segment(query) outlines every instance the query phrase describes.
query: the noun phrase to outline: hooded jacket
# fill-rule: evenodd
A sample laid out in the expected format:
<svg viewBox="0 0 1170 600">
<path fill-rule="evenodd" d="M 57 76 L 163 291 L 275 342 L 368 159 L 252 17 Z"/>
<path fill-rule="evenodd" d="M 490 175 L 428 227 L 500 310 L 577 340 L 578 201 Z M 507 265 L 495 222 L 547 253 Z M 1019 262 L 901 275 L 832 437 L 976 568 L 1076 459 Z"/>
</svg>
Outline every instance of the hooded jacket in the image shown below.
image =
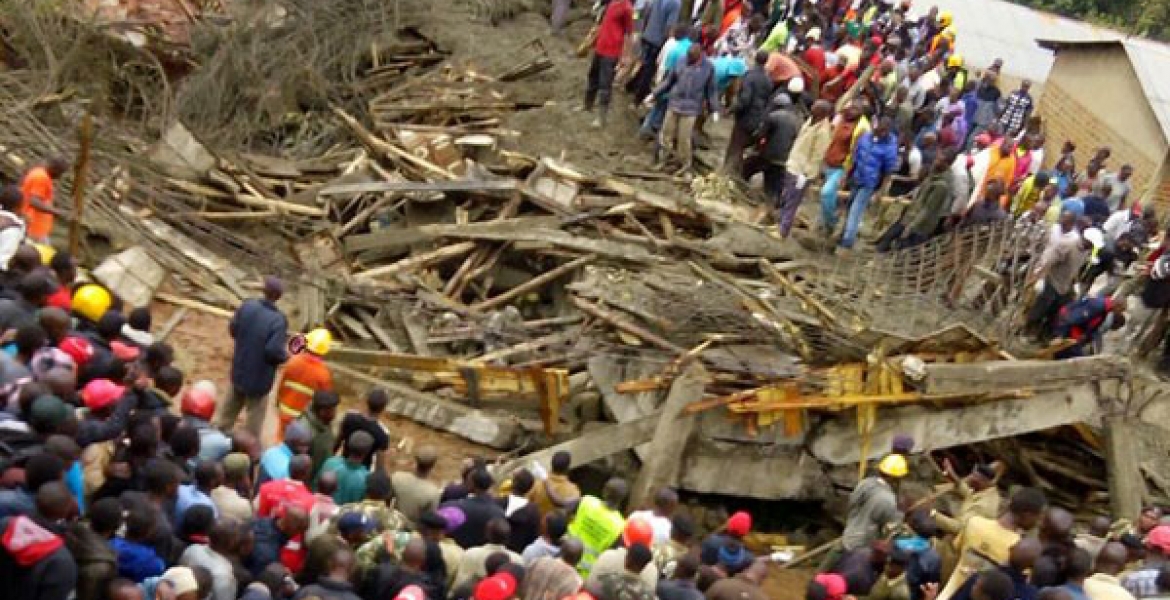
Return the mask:
<svg viewBox="0 0 1170 600">
<path fill-rule="evenodd" d="M 799 118 L 793 111 L 786 95 L 782 92 L 772 104 L 773 111 L 768 114 L 764 121 L 761 133 L 762 137 L 761 156 L 770 163 L 781 167 L 785 166 L 801 126 Z"/>
<path fill-rule="evenodd" d="M 77 564 L 77 600 L 98 600 L 105 597 L 106 585 L 117 576 L 117 557 L 106 539 L 84 524 L 74 522 L 66 532 L 65 543 Z"/>
<path fill-rule="evenodd" d="M 152 546 L 116 537 L 109 544 L 117 556 L 118 574 L 139 583 L 149 577 L 161 575 L 165 570 L 165 564 Z"/>
<path fill-rule="evenodd" d="M 23 515 L 0 520 L 0 568 L 0 581 L 4 582 L 6 599 L 17 600 L 66 600 L 71 598 L 77 585 L 77 566 L 62 537 L 31 518 Z"/>
<path fill-rule="evenodd" d="M 287 335 L 287 319 L 271 301 L 252 299 L 244 302 L 234 315 L 229 326 L 231 334 L 235 341 L 231 372 L 231 384 L 243 396 L 252 397 L 268 394 L 274 382 L 277 367 L 285 362 L 288 356 L 285 346 Z"/>
</svg>

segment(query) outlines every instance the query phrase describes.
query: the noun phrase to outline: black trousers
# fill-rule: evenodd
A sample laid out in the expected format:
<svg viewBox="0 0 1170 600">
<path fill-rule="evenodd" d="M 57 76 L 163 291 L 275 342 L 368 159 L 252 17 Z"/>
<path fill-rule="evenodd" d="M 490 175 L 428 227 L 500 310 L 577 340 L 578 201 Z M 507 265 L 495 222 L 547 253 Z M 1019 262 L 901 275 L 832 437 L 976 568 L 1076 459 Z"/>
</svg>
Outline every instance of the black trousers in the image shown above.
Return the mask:
<svg viewBox="0 0 1170 600">
<path fill-rule="evenodd" d="M 596 101 L 599 103 L 603 111 L 609 107 L 611 102 L 612 90 L 618 59 L 598 56 L 595 52 L 588 73 L 587 87 L 585 101 L 585 107 L 591 111 Z"/>
</svg>

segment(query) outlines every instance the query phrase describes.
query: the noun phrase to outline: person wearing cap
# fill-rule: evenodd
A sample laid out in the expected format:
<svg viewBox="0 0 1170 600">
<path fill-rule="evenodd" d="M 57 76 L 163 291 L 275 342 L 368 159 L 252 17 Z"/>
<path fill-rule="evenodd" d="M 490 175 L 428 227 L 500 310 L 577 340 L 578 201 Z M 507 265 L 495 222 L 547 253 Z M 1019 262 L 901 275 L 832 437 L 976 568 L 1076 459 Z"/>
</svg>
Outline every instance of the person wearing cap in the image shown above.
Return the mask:
<svg viewBox="0 0 1170 600">
<path fill-rule="evenodd" d="M 312 480 L 315 478 L 327 459 L 333 455 L 335 444 L 335 437 L 331 426 L 335 418 L 340 399 L 335 392 L 319 390 L 314 392 L 310 409 L 302 414 L 296 421 L 306 426 L 310 434 L 309 454 L 312 459 Z"/>
<path fill-rule="evenodd" d="M 999 462 L 992 465 L 976 464 L 966 478 L 960 477 L 949 459 L 943 461 L 943 471 L 946 476 L 955 486 L 955 490 L 962 500 L 956 517 L 952 517 L 933 511 L 934 520 L 941 530 L 952 534 L 957 533 L 969 518 L 976 516 L 988 519 L 995 519 L 999 514 L 1001 499 L 996 485 L 1002 466 Z"/>
<path fill-rule="evenodd" d="M 898 454 L 889 454 L 880 461 L 876 472 L 860 481 L 850 495 L 845 529 L 842 535 L 842 547 L 845 553 L 867 547 L 880 537 L 887 527 L 899 521 L 901 517 L 898 511 L 895 485 L 908 474 L 908 466 L 905 456 Z"/>
<path fill-rule="evenodd" d="M 315 582 L 327 572 L 329 558 L 339 548 L 359 549 L 376 534 L 378 524 L 366 514 L 359 512 L 339 513 L 336 522 L 336 530 L 331 532 L 327 531 L 309 539 L 304 568 L 297 579 L 306 584 Z M 360 566 L 362 560 L 358 559 L 359 582 L 362 570 Z"/>
<path fill-rule="evenodd" d="M 411 524 L 417 524 L 422 515 L 437 508 L 441 491 L 437 484 L 429 479 L 438 459 L 438 452 L 434 446 L 424 445 L 414 449 L 414 471 L 396 471 L 391 476 L 391 483 L 398 508 Z"/>
<path fill-rule="evenodd" d="M 722 562 L 730 563 L 734 562 L 741 567 L 754 558 L 744 547 L 743 540 L 750 533 L 752 526 L 752 519 L 751 514 L 745 511 L 738 511 L 729 517 L 723 528 L 722 532 L 713 533 L 703 540 L 700 549 L 700 559 L 703 565 L 714 566 Z"/>
<path fill-rule="evenodd" d="M 1034 301 L 1029 313 L 1026 327 L 1041 341 L 1046 341 L 1053 332 L 1055 323 L 1061 308 L 1072 300 L 1075 292 L 1074 285 L 1093 247 L 1093 243 L 1082 235 L 1063 237 L 1055 243 L 1047 245 L 1028 276 L 1025 287 L 1032 287 L 1038 282 L 1043 281 L 1043 288 Z"/>
<path fill-rule="evenodd" d="M 994 520 L 976 516 L 969 519 L 956 537 L 954 545 L 958 555 L 958 564 L 945 586 L 938 594 L 937 600 L 951 600 L 970 578 L 980 572 L 1009 562 L 1013 549 L 1025 533 L 1038 526 L 1048 502 L 1043 493 L 1033 488 L 1020 488 L 1013 493 L 1006 511 Z"/>
<path fill-rule="evenodd" d="M 447 576 L 446 580 L 441 583 L 450 590 L 454 580 L 454 575 L 465 551 L 448 536 L 449 524 L 448 519 L 434 510 L 423 512 L 417 521 L 417 533 L 423 540 L 437 545 L 440 552 Z M 452 512 L 458 509 L 447 509 Z"/>
<path fill-rule="evenodd" d="M 744 166 L 743 176 L 747 179 L 756 172 L 762 171 L 764 176 L 764 191 L 773 208 L 775 219 L 783 234 L 782 194 L 784 190 L 786 174 L 786 166 L 793 146 L 801 127 L 799 116 L 795 112 L 791 98 L 787 93 L 780 92 L 774 95 L 771 102 L 770 111 L 760 125 L 760 146 L 758 152 Z"/>
<path fill-rule="evenodd" d="M 652 509 L 631 512 L 628 519 L 644 519 L 652 525 L 654 535 L 651 547 L 653 548 L 666 543 L 670 540 L 672 523 L 672 519 L 678 507 L 678 494 L 672 487 L 661 487 L 655 493 Z"/>
<path fill-rule="evenodd" d="M 623 479 L 614 477 L 608 480 L 603 488 L 601 498 L 590 496 L 582 497 L 576 508 L 569 526 L 569 533 L 582 541 L 585 549 L 583 557 L 578 566 L 578 572 L 587 577 L 600 553 L 613 546 L 624 530 L 625 522 L 621 509 L 629 493 L 628 483 Z"/>
<path fill-rule="evenodd" d="M 194 428 L 199 432 L 200 442 L 199 458 L 214 461 L 220 461 L 227 455 L 231 448 L 231 441 L 226 435 L 214 427 L 211 422 L 216 409 L 216 401 L 214 393 L 209 392 L 205 387 L 193 387 L 183 394 L 180 403 L 180 408 L 184 425 Z"/>
<path fill-rule="evenodd" d="M 322 474 L 329 472 L 335 473 L 338 481 L 337 489 L 333 496 L 334 501 L 340 504 L 345 504 L 359 501 L 365 496 L 366 482 L 370 472 L 364 462 L 371 452 L 373 445 L 373 438 L 366 431 L 354 431 L 346 441 L 344 448 L 344 456 L 331 456 L 326 460 L 317 474 L 318 479 Z"/>
<path fill-rule="evenodd" d="M 734 176 L 740 176 L 743 169 L 743 156 L 745 151 L 758 137 L 759 130 L 768 114 L 773 87 L 773 83 L 764 68 L 768 58 L 768 53 L 762 50 L 755 54 L 752 66 L 742 78 L 738 91 L 728 110 L 729 114 L 734 117 L 734 123 L 723 161 L 723 169 L 725 173 Z"/>
<path fill-rule="evenodd" d="M 620 547 L 608 549 L 600 554 L 596 560 L 585 584 L 587 588 L 592 589 L 598 587 L 603 576 L 613 573 L 621 573 L 625 570 L 630 547 L 641 545 L 651 549 L 653 545 L 653 528 L 650 522 L 644 519 L 631 517 L 626 523 L 622 533 Z M 659 573 L 652 559 L 637 573 L 649 589 L 654 590 L 658 583 Z"/>
<path fill-rule="evenodd" d="M 311 435 L 309 426 L 302 421 L 292 423 L 286 431 L 283 441 L 265 450 L 260 459 L 257 480 L 257 484 L 261 485 L 269 481 L 288 477 L 290 462 L 294 456 L 309 453 Z"/>
<path fill-rule="evenodd" d="M 1121 584 L 1136 598 L 1149 598 L 1163 595 L 1158 582 L 1160 573 L 1170 568 L 1170 525 L 1158 525 L 1150 530 L 1145 539 L 1146 556 L 1138 569 L 1122 577 Z"/>
<path fill-rule="evenodd" d="M 514 575 L 506 571 L 501 571 L 483 579 L 475 584 L 472 595 L 472 600 L 513 600 L 519 588 L 519 583 Z"/>
<path fill-rule="evenodd" d="M 303 351 L 292 356 L 286 363 L 277 386 L 277 406 L 278 424 L 275 439 L 279 441 L 289 423 L 300 417 L 317 391 L 333 391 L 332 373 L 322 358 L 329 353 L 332 343 L 332 335 L 327 329 L 318 328 L 309 332 L 305 337 L 305 347 Z"/>
<path fill-rule="evenodd" d="M 217 424 L 221 430 L 229 430 L 234 427 L 240 412 L 247 407 L 246 428 L 257 436 L 261 435 L 266 411 L 265 400 L 273 386 L 277 368 L 288 360 L 287 345 L 287 320 L 276 304 L 283 294 L 283 283 L 275 277 L 265 277 L 263 285 L 263 298 L 246 300 L 234 314 L 229 325 L 229 332 L 235 342 L 231 371 L 231 391 L 221 410 Z"/>
<path fill-rule="evenodd" d="M 129 414 L 133 406 L 132 398 L 126 395 L 126 388 L 107 379 L 98 379 L 88 383 L 82 388 L 81 397 L 86 409 L 84 416 L 79 420 L 76 439 L 79 446 L 84 448 L 89 445 L 115 439 L 125 432 L 128 422 Z"/>
<path fill-rule="evenodd" d="M 242 489 L 245 495 L 252 487 L 250 472 L 251 464 L 247 455 L 242 453 L 230 453 L 224 457 L 222 462 L 224 474 L 224 479 L 221 485 L 212 490 L 210 496 L 218 511 L 222 517 L 240 522 L 249 522 L 254 514 L 252 505 L 245 496 L 240 493 Z"/>
</svg>

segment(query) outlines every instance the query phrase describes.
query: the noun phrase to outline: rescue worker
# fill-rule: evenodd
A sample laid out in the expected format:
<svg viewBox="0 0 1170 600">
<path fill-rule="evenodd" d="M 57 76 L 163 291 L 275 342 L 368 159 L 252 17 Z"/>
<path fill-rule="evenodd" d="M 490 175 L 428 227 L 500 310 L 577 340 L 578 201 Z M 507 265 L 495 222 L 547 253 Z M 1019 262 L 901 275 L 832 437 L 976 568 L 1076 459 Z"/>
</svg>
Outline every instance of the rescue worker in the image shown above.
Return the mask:
<svg viewBox="0 0 1170 600">
<path fill-rule="evenodd" d="M 96 324 L 112 305 L 112 298 L 108 290 L 98 284 L 86 284 L 81 286 L 74 292 L 72 300 L 72 310 L 79 320 L 78 331 L 92 331 L 96 329 Z"/>
<path fill-rule="evenodd" d="M 959 53 L 953 53 L 947 58 L 945 78 L 950 81 L 952 89 L 961 90 L 965 89 L 968 78 L 968 73 L 964 65 L 964 59 Z"/>
<path fill-rule="evenodd" d="M 279 422 L 276 434 L 276 440 L 283 440 L 284 431 L 288 424 L 300 417 L 311 401 L 314 391 L 332 391 L 333 386 L 331 372 L 322 359 L 328 353 L 332 343 L 332 335 L 327 329 L 317 328 L 307 333 L 305 351 L 294 355 L 286 364 L 277 393 L 277 402 Z"/>
<path fill-rule="evenodd" d="M 600 499 L 593 496 L 584 496 L 579 503 L 567 531 L 574 537 L 581 540 L 585 548 L 582 558 L 577 567 L 580 574 L 584 577 L 588 577 L 595 562 L 601 553 L 611 547 L 624 530 L 625 522 L 622 511 L 622 505 L 629 494 L 629 487 L 625 480 L 618 478 L 612 478 L 605 484 Z"/>
</svg>

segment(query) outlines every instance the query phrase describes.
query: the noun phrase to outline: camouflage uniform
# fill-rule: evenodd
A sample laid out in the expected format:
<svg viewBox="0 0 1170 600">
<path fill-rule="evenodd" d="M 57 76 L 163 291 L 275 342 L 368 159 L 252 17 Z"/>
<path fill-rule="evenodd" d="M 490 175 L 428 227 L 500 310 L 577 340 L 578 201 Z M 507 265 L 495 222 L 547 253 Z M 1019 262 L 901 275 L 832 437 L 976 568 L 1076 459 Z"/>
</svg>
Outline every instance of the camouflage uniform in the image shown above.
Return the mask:
<svg viewBox="0 0 1170 600">
<path fill-rule="evenodd" d="M 329 532 L 337 533 L 337 523 L 342 515 L 352 512 L 359 512 L 367 516 L 377 524 L 377 532 L 408 530 L 407 521 L 404 515 L 383 501 L 365 499 L 359 502 L 342 505 L 336 512 L 329 525 Z"/>
<path fill-rule="evenodd" d="M 638 574 L 623 571 L 619 573 L 609 573 L 601 576 L 598 581 L 600 595 L 598 600 L 655 600 L 655 592 L 647 586 Z"/>
<path fill-rule="evenodd" d="M 662 578 L 669 579 L 673 577 L 674 570 L 678 560 L 689 552 L 689 547 L 672 539 L 665 543 L 656 545 L 653 549 L 653 561 Z"/>
</svg>

